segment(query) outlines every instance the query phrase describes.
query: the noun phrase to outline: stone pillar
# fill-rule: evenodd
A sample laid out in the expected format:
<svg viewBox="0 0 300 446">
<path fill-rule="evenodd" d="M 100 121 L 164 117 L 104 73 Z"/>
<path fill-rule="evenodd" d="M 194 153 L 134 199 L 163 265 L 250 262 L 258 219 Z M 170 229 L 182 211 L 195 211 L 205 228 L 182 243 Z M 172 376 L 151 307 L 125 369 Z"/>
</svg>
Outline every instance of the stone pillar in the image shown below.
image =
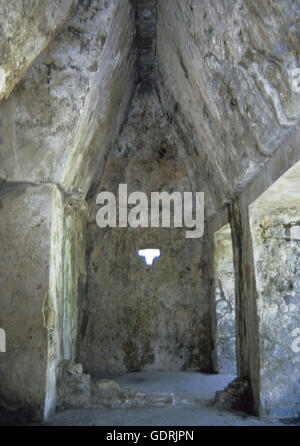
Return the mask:
<svg viewBox="0 0 300 446">
<path fill-rule="evenodd" d="M 19 409 L 36 419 L 42 419 L 46 395 L 46 376 L 48 360 L 48 326 L 51 320 L 51 305 L 49 301 L 49 280 L 51 237 L 52 203 L 53 193 L 57 186 L 51 185 L 34 186 L 23 184 L 12 183 L 0 185 L 0 242 L 1 246 L 0 267 L 0 325 L 6 332 L 6 353 L 0 353 L 0 394 L 2 401 L 7 408 Z"/>
<path fill-rule="evenodd" d="M 85 201 L 77 197 L 67 196 L 54 184 L 34 185 L 22 183 L 3 183 L 0 187 L 0 243 L 1 247 L 0 266 L 0 326 L 6 332 L 6 352 L 0 353 L 0 404 L 11 410 L 21 409 L 23 413 L 38 421 L 48 418 L 55 409 L 57 402 L 57 384 L 60 362 L 65 359 L 74 361 L 77 330 L 77 302 L 79 283 L 85 276 L 85 263 L 84 224 Z"/>
<path fill-rule="evenodd" d="M 235 276 L 236 300 L 236 328 L 237 360 L 238 378 L 250 381 L 251 391 L 254 400 L 246 405 L 259 415 L 260 397 L 260 387 L 259 372 L 260 368 L 259 353 L 259 334 L 257 310 L 257 296 L 255 274 L 251 236 L 249 223 L 248 204 L 245 198 L 236 197 L 229 209 L 229 215 L 232 233 Z"/>
<path fill-rule="evenodd" d="M 216 311 L 216 333 L 215 338 L 216 350 L 216 369 L 222 373 L 236 375 L 237 371 L 236 358 L 235 308 L 235 286 L 232 245 L 232 240 L 230 226 L 231 225 L 227 224 L 214 233 L 214 295 Z"/>
</svg>

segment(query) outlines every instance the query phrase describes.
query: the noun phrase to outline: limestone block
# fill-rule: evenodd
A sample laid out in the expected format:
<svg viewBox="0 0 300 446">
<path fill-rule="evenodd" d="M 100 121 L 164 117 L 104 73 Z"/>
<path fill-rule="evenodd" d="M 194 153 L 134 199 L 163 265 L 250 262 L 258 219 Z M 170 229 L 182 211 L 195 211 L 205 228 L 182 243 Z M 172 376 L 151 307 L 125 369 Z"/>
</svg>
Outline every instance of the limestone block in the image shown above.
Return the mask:
<svg viewBox="0 0 300 446">
<path fill-rule="evenodd" d="M 7 338 L 7 352 L 0 355 L 0 395 L 7 405 L 15 409 L 22 408 L 23 412 L 40 419 L 43 415 L 46 393 L 46 375 L 48 359 L 47 353 L 48 334 L 47 325 L 51 319 L 51 313 L 48 303 L 52 206 L 52 199 L 55 186 L 51 185 L 36 186 L 17 184 L 0 184 L 0 231 L 1 245 L 0 268 L 0 326 L 6 330 Z"/>
<path fill-rule="evenodd" d="M 120 392 L 120 387 L 118 383 L 117 382 L 113 380 L 104 379 L 102 380 L 98 380 L 95 385 L 97 392 L 102 395 L 103 394 L 112 394 Z"/>
<path fill-rule="evenodd" d="M 82 364 L 75 364 L 71 361 L 62 361 L 59 366 L 60 374 L 58 409 L 63 410 L 63 409 L 89 407 L 90 403 L 91 389 L 91 378 L 89 374 L 84 374 Z"/>
</svg>

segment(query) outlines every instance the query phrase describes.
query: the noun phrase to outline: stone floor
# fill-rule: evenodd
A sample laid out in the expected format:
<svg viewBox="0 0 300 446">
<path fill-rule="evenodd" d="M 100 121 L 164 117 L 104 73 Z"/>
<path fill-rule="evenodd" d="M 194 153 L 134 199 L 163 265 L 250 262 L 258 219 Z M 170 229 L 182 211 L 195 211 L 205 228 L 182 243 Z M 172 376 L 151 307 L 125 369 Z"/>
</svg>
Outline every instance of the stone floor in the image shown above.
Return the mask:
<svg viewBox="0 0 300 446">
<path fill-rule="evenodd" d="M 137 408 L 119 408 L 111 409 L 102 407 L 89 409 L 69 410 L 57 413 L 47 425 L 54 426 L 160 426 L 257 426 L 284 425 L 289 421 L 284 422 L 277 420 L 252 418 L 239 413 L 222 411 L 214 407 L 212 403 L 217 390 L 222 390 L 235 377 L 226 375 L 205 375 L 200 373 L 186 372 L 138 372 L 117 376 L 105 376 L 105 378 L 115 379 L 121 387 L 142 392 L 173 392 L 175 402 L 173 406 Z"/>
</svg>

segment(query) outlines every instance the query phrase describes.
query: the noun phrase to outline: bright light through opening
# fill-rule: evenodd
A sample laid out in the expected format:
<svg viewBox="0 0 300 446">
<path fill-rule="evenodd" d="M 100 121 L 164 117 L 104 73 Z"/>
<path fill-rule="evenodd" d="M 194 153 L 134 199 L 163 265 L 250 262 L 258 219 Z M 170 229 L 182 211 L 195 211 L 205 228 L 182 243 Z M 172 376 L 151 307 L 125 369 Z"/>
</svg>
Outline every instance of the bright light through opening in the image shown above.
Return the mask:
<svg viewBox="0 0 300 446">
<path fill-rule="evenodd" d="M 141 249 L 143 250 L 138 250 L 138 254 L 140 257 L 144 257 L 146 265 L 152 265 L 155 259 L 160 257 L 160 250 L 158 249 Z"/>
</svg>

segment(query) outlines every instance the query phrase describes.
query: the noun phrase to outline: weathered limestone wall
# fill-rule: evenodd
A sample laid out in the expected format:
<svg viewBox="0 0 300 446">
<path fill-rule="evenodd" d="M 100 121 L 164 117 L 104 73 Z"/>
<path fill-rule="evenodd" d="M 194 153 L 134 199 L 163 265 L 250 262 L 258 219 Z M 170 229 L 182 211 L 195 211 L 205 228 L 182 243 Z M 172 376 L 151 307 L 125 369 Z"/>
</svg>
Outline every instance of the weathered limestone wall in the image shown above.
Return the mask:
<svg viewBox="0 0 300 446">
<path fill-rule="evenodd" d="M 236 197 L 229 210 L 229 217 L 231 228 L 233 247 L 234 268 L 235 274 L 236 306 L 236 333 L 237 361 L 238 377 L 250 382 L 252 396 L 250 404 L 254 413 L 259 414 L 260 410 L 260 382 L 259 375 L 260 371 L 259 344 L 259 333 L 257 303 L 257 295 L 253 251 L 249 218 L 247 197 L 243 196 Z"/>
<path fill-rule="evenodd" d="M 251 230 L 252 220 L 252 209 L 261 208 L 261 216 L 265 213 L 265 209 L 282 207 L 282 204 L 292 209 L 299 204 L 299 162 L 289 170 L 253 203 L 250 208 L 251 222 L 249 216 L 249 204 L 263 185 L 270 184 L 270 178 L 277 173 L 280 166 L 288 165 L 287 154 L 290 163 L 297 154 L 292 145 L 286 147 L 286 154 L 277 158 L 278 154 L 267 164 L 263 176 L 259 176 L 257 181 L 251 183 L 250 188 L 240 193 L 229 208 L 229 218 L 231 223 L 236 281 L 237 345 L 238 377 L 250 380 L 253 397 L 253 407 L 255 412 L 262 415 L 278 413 L 295 415 L 297 405 L 293 405 L 293 398 L 290 406 L 286 404 L 287 400 L 284 396 L 285 391 L 282 383 L 276 392 L 266 384 L 265 376 L 272 374 L 272 380 L 283 382 L 286 363 L 283 367 L 276 359 L 276 354 L 272 357 L 269 350 L 268 339 L 274 347 L 277 337 L 277 331 L 273 332 L 269 323 L 273 316 L 266 311 L 265 303 L 261 298 L 261 277 L 257 272 L 261 267 L 255 262 L 258 258 L 256 247 L 256 241 L 253 246 Z M 287 377 L 284 385 L 289 393 L 294 384 L 292 378 L 290 383 Z M 266 257 L 270 256 L 266 245 Z M 261 227 L 258 232 L 261 238 Z M 274 328 L 278 323 L 274 321 Z M 270 328 L 270 334 L 266 333 Z"/>
<path fill-rule="evenodd" d="M 52 202 L 51 242 L 50 263 L 49 286 L 48 299 L 46 303 L 48 338 L 48 353 L 47 376 L 46 395 L 44 417 L 48 418 L 56 408 L 62 369 L 65 360 L 75 361 L 77 336 L 78 312 L 78 304 L 86 278 L 85 247 L 85 235 L 87 211 L 86 201 L 77 196 L 65 195 L 56 187 Z"/>
<path fill-rule="evenodd" d="M 108 154 L 123 122 L 135 84 L 134 12 L 130 1 L 85 0 L 77 2 L 28 2 L 27 6 L 20 2 L 5 2 L 4 49 L 4 61 L 12 72 L 6 83 L 5 98 L 0 105 L 0 171 L 1 189 L 8 211 L 3 213 L 1 237 L 11 250 L 1 249 L 1 274 L 10 274 L 1 288 L 0 321 L 4 329 L 8 325 L 8 353 L 1 356 L 1 401 L 14 407 L 18 406 L 38 419 L 47 418 L 56 407 L 60 364 L 65 360 L 75 361 L 78 311 L 78 299 L 84 291 L 86 282 L 85 253 L 86 196 L 97 172 L 99 179 L 105 167 Z M 31 209 L 36 220 L 45 216 L 40 236 L 30 222 Z M 27 212 L 28 236 L 25 231 L 21 234 L 17 216 Z M 14 245 L 13 213 L 16 215 L 18 245 Z M 38 191 L 36 204 L 26 196 L 30 189 Z M 24 325 L 25 337 L 21 336 L 22 320 L 30 310 L 31 314 Z M 18 195 L 18 201 L 9 200 L 13 190 L 25 192 Z M 19 30 L 12 30 L 22 15 L 23 24 Z M 22 280 L 26 284 L 30 279 L 33 285 L 22 291 Z M 19 281 L 16 275 L 24 267 L 26 272 Z M 15 269 L 13 258 L 14 248 L 18 254 Z M 33 309 L 27 304 L 36 295 Z M 36 368 L 32 374 L 29 370 L 33 363 Z M 44 189 L 50 193 L 43 200 Z M 23 343 L 28 344 L 27 350 L 22 350 Z M 6 299 L 7 295 L 12 297 L 9 305 Z M 19 63 L 20 53 L 25 58 Z M 0 71 L 0 83 L 4 78 Z M 13 313 L 14 306 L 18 309 Z"/>
<path fill-rule="evenodd" d="M 129 2 L 115 0 L 108 2 L 102 1 L 80 2 L 77 11 L 70 20 L 66 22 L 59 34 L 35 61 L 7 100 L 1 103 L 0 110 L 1 133 L 0 148 L 1 159 L 0 170 L 0 177 L 10 181 L 53 182 L 60 183 L 66 190 L 86 194 L 91 184 L 98 166 L 104 168 L 112 142 L 117 136 L 133 90 L 135 54 L 133 43 L 134 33 L 133 12 Z"/>
<path fill-rule="evenodd" d="M 214 279 L 215 287 L 216 327 L 215 341 L 216 349 L 216 369 L 221 373 L 236 375 L 237 372 L 236 357 L 235 304 L 235 283 L 233 259 L 232 240 L 230 226 L 228 223 L 215 233 L 214 238 Z"/>
<path fill-rule="evenodd" d="M 299 267 L 300 247 L 300 206 L 296 208 L 288 208 L 260 209 L 253 206 L 251 214 L 251 224 L 254 248 L 258 294 L 258 304 L 260 343 L 261 414 L 265 415 L 285 417 L 298 416 L 300 409 L 299 389 L 300 367 L 300 356 L 292 350 L 292 343 L 294 339 L 292 335 L 293 330 L 300 327 L 299 305 L 300 301 L 300 271 Z"/>
<path fill-rule="evenodd" d="M 1 202 L 0 211 L 1 215 L 0 222 L 1 255 L 0 260 L 0 281 L 1 285 L 0 300 L 0 326 L 6 330 L 7 340 L 6 353 L 0 355 L 0 398 L 6 406 L 20 408 L 36 417 L 40 418 L 43 412 L 46 393 L 46 376 L 48 359 L 47 344 L 48 333 L 47 329 L 48 315 L 46 310 L 49 286 L 50 251 L 52 202 L 53 193 L 56 187 L 52 185 L 45 185 L 37 186 L 31 185 L 9 184 L 2 185 L 0 190 Z"/>
<path fill-rule="evenodd" d="M 47 417 L 55 409 L 60 366 L 66 360 L 75 361 L 76 349 L 87 370 L 95 373 L 143 369 L 171 369 L 194 368 L 207 371 L 212 369 L 211 303 L 213 258 L 211 250 L 213 239 L 185 240 L 184 231 L 175 229 L 143 230 L 101 230 L 95 224 L 95 193 L 105 188 L 115 192 L 119 183 L 128 183 L 129 191 L 204 191 L 206 215 L 215 226 L 224 219 L 226 204 L 232 229 L 236 282 L 238 374 L 240 378 L 250 379 L 256 413 L 273 413 L 277 402 L 284 414 L 294 413 L 298 403 L 291 397 L 289 406 L 279 376 L 288 369 L 298 373 L 297 364 L 291 356 L 290 369 L 281 361 L 282 352 L 271 355 L 270 349 L 283 334 L 280 326 L 269 344 L 259 337 L 277 324 L 266 311 L 262 291 L 273 292 L 272 280 L 262 285 L 262 270 L 253 266 L 256 255 L 274 271 L 277 267 L 269 255 L 269 249 L 285 250 L 265 221 L 273 241 L 266 242 L 261 229 L 257 229 L 254 256 L 249 222 L 248 205 L 289 167 L 300 158 L 299 143 L 300 95 L 292 90 L 292 69 L 299 66 L 299 3 L 294 1 L 240 0 L 185 1 L 177 0 L 103 0 L 19 2 L 2 0 L 1 4 L 0 83 L 0 192 L 2 199 L 0 274 L 0 326 L 7 329 L 7 352 L 0 357 L 0 397 L 7 406 L 19 407 L 38 418 Z M 273 312 L 291 327 L 296 326 L 293 303 L 281 302 L 282 297 L 274 293 Z M 292 225 L 287 247 L 294 269 L 298 252 L 297 231 L 293 222 L 279 216 L 278 225 Z M 135 252 L 142 247 L 160 247 L 163 255 L 152 267 L 147 267 Z M 137 81 L 141 82 L 127 124 L 118 138 Z M 271 376 L 277 388 L 275 393 L 265 382 L 270 370 L 267 362 L 279 370 Z M 85 251 L 86 197 L 90 198 L 87 250 Z M 290 270 L 283 269 L 275 280 L 291 284 Z M 297 299 L 297 274 L 292 290 L 284 291 L 286 300 Z M 152 90 L 157 73 L 157 91 L 164 108 L 164 114 Z M 290 396 L 298 386 L 293 379 L 287 383 Z M 268 244 L 265 255 L 260 252 L 261 239 Z M 134 3 L 136 7 L 137 36 L 135 40 Z M 176 132 L 167 124 L 166 115 Z M 84 268 L 87 253 L 88 271 Z"/>
<path fill-rule="evenodd" d="M 56 35 L 64 24 L 76 10 L 78 0 L 53 0 L 50 2 L 46 0 L 42 0 L 38 2 L 31 0 L 24 1 L 16 0 L 1 0 L 0 29 L 1 27 L 0 58 L 1 62 L 0 69 L 0 99 L 8 97 L 10 93 L 34 60 Z"/>
<path fill-rule="evenodd" d="M 240 377 L 250 381 L 254 400 L 254 410 L 259 414 L 260 400 L 260 372 L 258 319 L 256 303 L 257 295 L 248 208 L 249 204 L 255 199 L 295 162 L 300 159 L 299 140 L 300 95 L 292 89 L 292 70 L 299 66 L 299 37 L 297 30 L 300 14 L 299 4 L 292 1 L 270 3 L 266 0 L 221 1 L 217 0 L 203 2 L 172 0 L 161 0 L 158 7 L 157 46 L 157 77 L 159 94 L 165 110 L 184 142 L 184 158 L 194 190 L 205 191 L 206 215 L 212 221 L 228 206 L 232 232 L 235 263 L 237 306 L 237 349 L 238 373 Z"/>
<path fill-rule="evenodd" d="M 187 142 L 185 149 L 185 160 L 196 190 L 205 191 L 207 216 L 211 215 L 227 201 L 233 198 L 235 193 L 240 190 L 263 169 L 266 161 L 278 150 L 285 152 L 285 140 L 290 137 L 299 123 L 300 113 L 300 95 L 292 90 L 291 70 L 299 65 L 299 36 L 297 29 L 300 13 L 299 3 L 291 0 L 270 3 L 266 0 L 222 0 L 202 1 L 160 0 L 158 10 L 157 43 L 157 71 L 159 91 L 165 110 Z"/>
<path fill-rule="evenodd" d="M 84 202 L 75 197 L 65 197 L 56 185 L 41 185 L 9 183 L 1 185 L 1 225 L 0 232 L 1 244 L 0 277 L 1 286 L 0 301 L 0 326 L 5 329 L 7 337 L 7 352 L 0 357 L 0 399 L 3 405 L 9 408 L 19 409 L 36 419 L 47 418 L 55 408 L 56 402 L 58 365 L 62 359 L 74 359 L 77 330 L 77 299 L 80 288 L 79 282 L 85 274 L 84 217 Z"/>
<path fill-rule="evenodd" d="M 87 248 L 88 257 L 87 298 L 82 309 L 80 359 L 86 371 L 93 374 L 142 370 L 178 370 L 191 368 L 209 371 L 211 344 L 209 306 L 209 281 L 205 272 L 206 262 L 205 239 L 185 239 L 185 229 L 165 228 L 154 229 L 150 228 L 112 228 L 100 229 L 96 224 L 96 212 L 100 207 L 95 205 L 96 194 L 91 201 Z M 128 194 L 134 191 L 142 191 L 148 194 L 152 191 L 192 191 L 183 161 L 178 152 L 178 143 L 168 123 L 155 94 L 145 94 L 138 91 L 118 143 L 114 148 L 98 191 L 107 190 L 116 195 L 119 183 L 128 183 Z M 151 266 L 145 265 L 143 259 L 137 256 L 137 250 L 143 248 L 161 248 L 161 257 Z"/>
<path fill-rule="evenodd" d="M 300 356 L 292 347 L 293 339 L 293 330 L 300 327 L 299 305 L 300 301 L 300 174 L 300 167 L 299 162 L 258 199 L 250 206 L 250 220 L 253 243 L 258 299 L 257 303 L 259 319 L 260 351 L 260 383 L 261 387 L 260 410 L 262 415 L 285 417 L 298 416 L 300 411 L 299 387 L 300 369 Z"/>
<path fill-rule="evenodd" d="M 69 360 L 75 359 L 78 328 L 78 299 L 82 298 L 82 295 L 85 288 L 86 278 L 86 257 L 85 259 L 86 246 L 87 203 L 78 197 L 70 196 L 65 198 L 64 205 L 63 235 L 64 233 L 61 258 L 63 259 L 63 312 L 62 335 L 64 359 Z"/>
</svg>

